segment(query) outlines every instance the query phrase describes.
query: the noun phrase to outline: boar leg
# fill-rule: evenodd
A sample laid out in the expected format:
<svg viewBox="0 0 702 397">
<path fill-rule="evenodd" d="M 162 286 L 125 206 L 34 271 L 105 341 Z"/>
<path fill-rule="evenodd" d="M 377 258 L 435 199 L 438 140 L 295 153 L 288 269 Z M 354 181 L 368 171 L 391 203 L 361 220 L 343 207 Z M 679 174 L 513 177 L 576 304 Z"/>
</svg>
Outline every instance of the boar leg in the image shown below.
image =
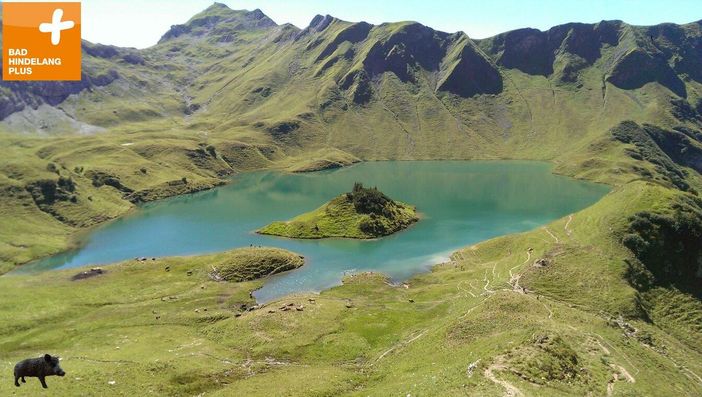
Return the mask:
<svg viewBox="0 0 702 397">
<path fill-rule="evenodd" d="M 24 383 L 26 383 L 25 377 L 23 375 L 21 378 L 21 382 Z"/>
<path fill-rule="evenodd" d="M 45 377 L 39 377 L 39 381 L 41 382 L 43 388 L 48 388 L 48 387 L 45 381 Z"/>
<path fill-rule="evenodd" d="M 16 387 L 20 387 L 20 385 L 18 381 L 20 377 L 19 376 L 15 376 L 15 382 L 14 382 Z"/>
</svg>

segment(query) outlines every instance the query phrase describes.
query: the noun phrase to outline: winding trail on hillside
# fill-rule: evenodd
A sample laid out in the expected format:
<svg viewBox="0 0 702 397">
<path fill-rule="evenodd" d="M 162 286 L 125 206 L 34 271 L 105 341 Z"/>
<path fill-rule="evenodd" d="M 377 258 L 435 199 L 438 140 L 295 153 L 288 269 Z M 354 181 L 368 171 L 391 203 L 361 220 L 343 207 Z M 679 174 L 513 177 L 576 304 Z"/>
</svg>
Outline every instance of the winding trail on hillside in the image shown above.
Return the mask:
<svg viewBox="0 0 702 397">
<path fill-rule="evenodd" d="M 548 312 L 548 317 L 547 317 L 549 320 L 552 319 L 554 313 L 553 312 L 544 302 L 541 302 L 543 306 Z"/>
<path fill-rule="evenodd" d="M 624 367 L 614 364 L 610 364 L 610 366 L 614 371 L 612 374 L 612 380 L 608 381 L 607 388 L 607 395 L 608 397 L 613 395 L 615 383 L 621 380 L 623 380 L 629 383 L 635 383 L 635 378 L 629 374 L 629 373 Z"/>
<path fill-rule="evenodd" d="M 387 350 L 382 353 L 375 361 L 370 364 L 370 366 L 373 366 L 391 353 L 395 351 L 408 346 L 428 333 L 438 330 L 443 327 L 443 324 L 439 324 L 434 327 L 424 329 L 420 331 L 415 335 L 406 340 L 399 341 Z M 488 295 L 487 297 L 476 304 L 469 309 L 464 313 L 457 318 L 457 320 L 461 320 L 467 316 L 473 311 L 484 304 L 485 302 L 491 295 Z M 451 299 L 447 299 L 446 301 Z"/>
<path fill-rule="evenodd" d="M 554 239 L 556 243 L 559 243 L 559 241 L 558 237 L 553 234 L 548 227 L 544 227 L 544 230 Z"/>
<path fill-rule="evenodd" d="M 488 287 L 490 283 L 490 279 L 488 279 L 487 274 L 487 270 L 486 268 L 484 277 L 485 285 L 483 286 L 484 292 L 490 294 L 495 292 L 494 290 L 488 289 Z"/>
<path fill-rule="evenodd" d="M 566 223 L 564 226 L 564 229 L 567 235 L 570 237 L 572 233 L 572 231 L 573 230 L 569 229 L 569 225 L 573 219 L 573 215 L 571 214 L 570 214 Z"/>
<path fill-rule="evenodd" d="M 684 365 L 681 364 L 676 360 L 669 355 L 664 355 L 664 357 L 668 358 L 676 367 L 684 371 L 684 373 L 688 378 L 692 380 L 697 380 L 702 386 L 702 377 L 701 377 L 696 373 Z"/>
<path fill-rule="evenodd" d="M 424 335 L 429 331 L 429 329 L 425 329 L 418 334 L 414 336 L 406 341 L 401 341 L 392 346 L 392 347 L 381 354 L 375 361 L 375 363 L 379 362 L 381 360 L 390 353 L 396 349 L 402 347 L 404 347 L 410 344 L 418 339 Z"/>
<path fill-rule="evenodd" d="M 405 127 L 402 122 L 398 114 L 393 111 L 389 108 L 383 103 L 382 107 L 386 111 L 391 114 L 393 119 L 397 125 L 401 128 L 405 135 L 409 143 L 409 149 L 413 149 L 416 147 L 416 143 L 412 137 L 410 133 Z"/>
<path fill-rule="evenodd" d="M 596 337 L 596 339 L 605 344 L 610 348 L 606 350 L 609 355 L 609 349 L 610 349 L 620 356 L 632 367 L 637 375 L 641 371 L 633 364 L 626 354 L 620 351 L 612 344 L 600 334 L 595 332 L 585 332 L 586 335 L 592 336 Z M 575 331 L 575 328 L 571 326 Z"/>
<path fill-rule="evenodd" d="M 478 297 L 471 291 L 476 288 L 474 288 L 471 283 L 467 282 L 464 279 L 457 284 L 457 289 L 462 292 L 464 292 L 471 295 L 474 298 Z M 468 283 L 471 289 L 465 289 L 460 286 L 464 283 Z"/>
<path fill-rule="evenodd" d="M 519 285 L 519 281 L 521 277 L 521 273 L 513 274 L 513 271 L 518 267 L 522 266 L 530 261 L 531 257 L 531 249 L 527 249 L 526 252 L 527 256 L 524 262 L 518 264 L 509 269 L 509 277 L 510 275 L 509 283 L 512 287 L 512 290 L 518 292 L 523 292 Z"/>
<path fill-rule="evenodd" d="M 439 324 L 434 327 L 425 328 L 418 331 L 407 339 L 398 341 L 395 344 L 378 356 L 378 358 L 369 365 L 372 367 L 390 354 L 396 351 L 408 346 L 428 333 L 435 331 L 443 327 L 443 324 Z M 488 292 L 487 296 L 471 307 L 456 319 L 460 321 L 486 302 L 495 291 L 487 289 L 490 281 L 487 277 L 487 270 L 486 268 L 484 278 L 486 282 L 484 289 Z M 479 298 L 473 292 L 462 287 L 463 283 L 467 281 L 463 280 L 456 285 L 458 291 L 469 294 L 474 298 Z M 433 302 L 439 304 L 454 300 L 466 296 L 462 294 L 449 298 Z M 476 289 L 471 282 L 467 282 L 470 287 L 472 289 Z M 482 265 L 488 265 L 493 262 L 487 262 Z M 463 253 L 459 251 L 460 256 L 463 257 Z M 486 295 L 486 293 L 484 293 L 480 295 Z"/>
<path fill-rule="evenodd" d="M 701 384 L 702 384 L 702 377 L 701 377 L 691 370 L 690 369 L 683 365 L 678 364 L 675 360 L 671 359 L 672 362 L 687 373 L 693 377 Z"/>
<path fill-rule="evenodd" d="M 71 356 L 67 357 L 63 357 L 62 359 L 70 360 L 71 359 L 93 362 L 97 363 L 120 364 L 131 364 L 138 365 L 139 363 L 134 361 L 124 360 L 113 360 L 95 359 L 83 356 Z"/>
<path fill-rule="evenodd" d="M 503 370 L 507 369 L 503 364 L 499 363 L 493 363 L 485 369 L 484 374 L 485 377 L 494 383 L 504 388 L 505 392 L 504 397 L 512 397 L 523 396 L 523 393 L 516 387 L 510 383 L 504 380 L 500 379 L 496 377 L 493 371 L 498 370 Z"/>
</svg>

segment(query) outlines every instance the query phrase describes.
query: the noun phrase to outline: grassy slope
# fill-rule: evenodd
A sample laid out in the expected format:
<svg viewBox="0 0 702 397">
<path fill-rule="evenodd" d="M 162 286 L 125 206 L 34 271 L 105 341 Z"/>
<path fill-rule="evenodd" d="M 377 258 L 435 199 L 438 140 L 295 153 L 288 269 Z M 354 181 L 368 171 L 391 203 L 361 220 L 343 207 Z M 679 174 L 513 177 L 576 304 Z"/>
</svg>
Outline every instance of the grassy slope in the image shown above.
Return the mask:
<svg viewBox="0 0 702 397">
<path fill-rule="evenodd" d="M 130 262 L 108 268 L 104 276 L 77 282 L 67 280 L 76 270 L 33 276 L 0 277 L 2 310 L 12 321 L 4 324 L 1 340 L 3 372 L 8 373 L 16 360 L 46 352 L 62 355 L 67 377 L 48 381 L 54 392 L 66 395 L 132 394 L 145 389 L 157 394 L 260 395 L 504 395 L 506 383 L 527 395 L 606 395 L 610 383 L 615 395 L 696 395 L 702 391 L 698 376 L 702 371 L 699 334 L 689 332 L 689 324 L 677 324 L 678 332 L 687 330 L 688 339 L 675 338 L 666 327 L 635 320 L 626 320 L 638 331 L 627 336 L 615 320 L 618 316 L 637 312 L 637 293 L 622 280 L 627 253 L 618 243 L 623 216 L 664 203 L 671 191 L 654 184 L 638 182 L 618 188 L 592 207 L 534 231 L 495 239 L 455 252 L 450 261 L 408 281 L 408 288 L 389 285 L 381 275 L 364 274 L 347 279 L 344 285 L 322 293 L 309 303 L 307 295 L 291 296 L 235 318 L 241 304 L 252 304 L 248 294 L 262 282 L 216 283 L 207 276 L 214 258 L 166 258 L 144 263 Z M 38 386 L 31 383 L 17 390 L 8 381 L 0 384 L 1 394 L 32 395 Z M 304 311 L 279 311 L 278 307 L 289 302 L 304 306 Z M 537 268 L 532 265 L 539 258 L 550 258 L 549 267 Z M 559 381 L 560 374 L 574 367 L 576 376 Z M 552 345 L 535 342 L 545 337 L 557 341 Z M 625 371 L 635 382 L 626 381 Z"/>
<path fill-rule="evenodd" d="M 293 165 L 287 170 L 291 172 L 310 172 L 328 169 L 338 168 L 351 165 L 361 161 L 356 157 L 337 149 L 326 150 L 322 149 L 310 153 L 306 153 L 298 159 L 290 159 Z"/>
<path fill-rule="evenodd" d="M 140 262 L 132 261 L 109 267 L 103 275 L 79 281 L 70 281 L 70 276 L 77 273 L 75 269 L 33 278 L 3 277 L 3 312 L 14 319 L 2 323 L 3 360 L 8 357 L 5 352 L 15 351 L 31 355 L 31 345 L 39 343 L 53 350 L 73 351 L 73 356 L 64 353 L 64 361 L 82 363 L 70 370 L 68 379 L 80 378 L 88 383 L 74 385 L 88 395 L 105 395 L 108 380 L 117 380 L 117 389 L 131 382 L 149 384 L 160 394 L 182 393 L 179 377 L 189 379 L 193 370 L 209 362 L 214 357 L 227 354 L 197 332 L 198 327 L 230 317 L 243 304 L 251 304 L 250 291 L 262 285 L 262 281 L 256 279 L 260 273 L 275 273 L 276 269 L 265 267 L 277 257 L 298 257 L 285 251 L 259 248 L 238 250 L 194 258 L 160 258 L 156 261 Z M 215 264 L 220 271 L 225 268 L 253 281 L 234 283 L 212 281 L 209 274 Z M 188 364 L 181 369 L 168 363 L 173 354 L 185 357 L 195 354 L 201 359 L 184 359 Z M 75 393 L 77 389 L 62 389 L 57 382 L 48 382 L 57 394 Z M 30 384 L 18 391 L 32 396 L 36 391 L 36 385 Z M 153 380 L 156 373 L 173 380 L 173 385 Z M 251 268 L 251 258 L 263 266 Z M 4 389 L 1 394 L 10 395 L 15 389 Z M 114 376 L 104 379 L 113 370 Z M 17 305 L 23 300 L 22 309 Z M 55 332 L 59 326 L 63 331 Z"/>
<path fill-rule="evenodd" d="M 211 270 L 210 275 L 216 279 L 236 282 L 249 281 L 261 278 L 282 272 L 296 269 L 304 265 L 304 258 L 297 254 L 282 249 L 272 248 L 241 248 L 219 255 L 213 255 L 207 258 Z"/>
<path fill-rule="evenodd" d="M 353 203 L 344 194 L 333 199 L 329 202 L 312 211 L 298 216 L 288 221 L 274 222 L 259 229 L 257 233 L 294 238 L 309 238 L 314 239 L 319 238 L 340 237 L 366 239 L 380 237 L 375 234 L 364 232 L 361 227 L 362 222 L 371 220 L 370 214 L 359 213 L 354 207 Z M 416 221 L 417 217 L 415 208 L 400 202 L 393 202 L 395 218 L 391 219 L 384 216 L 378 216 L 377 220 L 382 223 L 391 234 L 404 229 Z"/>
</svg>

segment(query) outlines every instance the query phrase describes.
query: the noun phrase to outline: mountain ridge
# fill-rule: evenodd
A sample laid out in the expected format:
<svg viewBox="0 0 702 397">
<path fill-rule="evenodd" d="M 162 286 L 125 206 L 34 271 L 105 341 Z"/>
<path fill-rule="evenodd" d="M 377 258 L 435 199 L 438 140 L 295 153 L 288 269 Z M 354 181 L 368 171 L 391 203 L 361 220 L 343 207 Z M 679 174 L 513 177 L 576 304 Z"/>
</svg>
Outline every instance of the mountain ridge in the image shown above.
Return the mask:
<svg viewBox="0 0 702 397">
<path fill-rule="evenodd" d="M 544 31 L 527 28 L 513 30 L 483 39 L 472 39 L 462 32 L 450 33 L 441 32 L 416 22 L 402 22 L 374 25 L 364 22 L 352 23 L 330 16 L 316 15 L 305 29 L 300 29 L 288 24 L 278 25 L 261 11 L 233 10 L 221 3 L 215 3 L 183 24 L 172 26 L 155 46 L 140 50 L 83 42 L 84 72 L 81 82 L 42 82 L 26 84 L 0 83 L 0 121 L 28 107 L 35 110 L 42 102 L 54 107 L 70 96 L 109 85 L 121 77 L 120 66 L 135 65 L 139 74 L 148 74 L 160 64 L 173 61 L 173 54 L 159 50 L 171 45 L 170 52 L 198 46 L 197 41 L 205 40 L 215 45 L 236 45 L 241 42 L 250 42 L 251 36 L 277 34 L 266 46 L 285 47 L 286 43 L 307 40 L 304 51 L 310 51 L 325 39 L 324 34 L 330 26 L 344 26 L 315 58 L 315 62 L 325 62 L 317 70 L 315 77 L 323 77 L 324 72 L 340 60 L 361 56 L 360 65 L 349 69 L 335 82 L 346 91 L 350 90 L 354 103 L 362 105 L 369 100 L 372 92 L 369 81 L 387 72 L 395 74 L 402 82 L 413 81 L 412 69 L 417 67 L 442 74 L 433 88 L 436 92 L 448 92 L 466 98 L 484 94 L 491 95 L 502 93 L 504 70 L 517 70 L 535 76 L 542 75 L 562 83 L 576 83 L 582 71 L 602 61 L 604 80 L 624 90 L 640 88 L 647 83 L 657 82 L 684 99 L 688 96 L 683 77 L 702 82 L 701 21 L 678 25 L 668 23 L 644 27 L 633 26 L 620 21 L 602 21 L 595 24 L 571 23 L 556 26 Z M 341 44 L 359 45 L 368 40 L 372 30 L 380 36 L 367 51 L 359 54 L 348 48 L 341 54 L 335 54 Z M 602 54 L 603 46 L 619 48 L 612 54 Z M 463 43 L 461 49 L 449 54 L 452 44 Z M 105 65 L 101 60 L 109 60 L 112 64 Z"/>
</svg>

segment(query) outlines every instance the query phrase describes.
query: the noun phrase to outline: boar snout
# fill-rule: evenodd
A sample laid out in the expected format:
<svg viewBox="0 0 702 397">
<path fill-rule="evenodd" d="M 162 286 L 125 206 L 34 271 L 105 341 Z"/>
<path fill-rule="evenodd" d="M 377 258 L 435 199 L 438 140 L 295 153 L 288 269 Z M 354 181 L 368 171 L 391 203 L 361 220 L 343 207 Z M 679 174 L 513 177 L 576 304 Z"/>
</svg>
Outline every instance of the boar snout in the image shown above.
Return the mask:
<svg viewBox="0 0 702 397">
<path fill-rule="evenodd" d="M 62 377 L 66 375 L 65 371 L 60 367 L 59 361 L 62 360 L 58 357 L 55 357 L 53 369 L 56 376 Z"/>
<path fill-rule="evenodd" d="M 53 357 L 48 354 L 44 355 L 44 359 L 49 366 L 50 370 L 53 374 L 61 377 L 65 376 L 65 372 L 60 366 L 59 362 L 60 358 L 58 357 Z"/>
</svg>

